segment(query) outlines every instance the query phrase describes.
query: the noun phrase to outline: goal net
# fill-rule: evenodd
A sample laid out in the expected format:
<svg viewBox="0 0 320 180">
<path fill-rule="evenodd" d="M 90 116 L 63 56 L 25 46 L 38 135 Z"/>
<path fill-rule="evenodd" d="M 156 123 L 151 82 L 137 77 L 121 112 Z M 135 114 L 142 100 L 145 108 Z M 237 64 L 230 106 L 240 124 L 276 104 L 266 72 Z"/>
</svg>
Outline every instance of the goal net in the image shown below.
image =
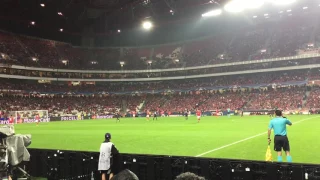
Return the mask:
<svg viewBox="0 0 320 180">
<path fill-rule="evenodd" d="M 34 123 L 38 121 L 41 122 L 49 122 L 50 120 L 48 112 L 48 110 L 25 110 L 23 111 L 13 111 L 12 116 L 13 114 L 15 124 L 22 123 Z"/>
</svg>

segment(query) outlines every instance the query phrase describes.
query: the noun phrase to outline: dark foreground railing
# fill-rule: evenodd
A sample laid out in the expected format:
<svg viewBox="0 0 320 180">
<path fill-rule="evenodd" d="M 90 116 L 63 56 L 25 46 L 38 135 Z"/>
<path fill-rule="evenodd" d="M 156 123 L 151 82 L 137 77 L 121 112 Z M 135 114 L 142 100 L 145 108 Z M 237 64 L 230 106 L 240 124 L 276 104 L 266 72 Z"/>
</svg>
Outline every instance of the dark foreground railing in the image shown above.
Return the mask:
<svg viewBox="0 0 320 180">
<path fill-rule="evenodd" d="M 117 160 L 118 170 L 129 169 L 137 175 L 140 180 L 172 180 L 178 175 L 184 172 L 192 172 L 205 178 L 211 180 L 291 180 L 320 179 L 320 165 L 302 164 L 271 163 L 255 161 L 250 161 L 223 159 L 197 158 L 193 157 L 162 156 L 150 155 L 121 154 Z M 34 177 L 46 177 L 53 180 L 63 179 L 64 180 L 78 179 L 99 180 L 100 176 L 97 170 L 98 160 L 99 153 L 93 152 L 65 151 L 49 150 L 33 149 L 29 149 L 31 156 L 31 161 L 26 164 L 27 171 Z"/>
</svg>

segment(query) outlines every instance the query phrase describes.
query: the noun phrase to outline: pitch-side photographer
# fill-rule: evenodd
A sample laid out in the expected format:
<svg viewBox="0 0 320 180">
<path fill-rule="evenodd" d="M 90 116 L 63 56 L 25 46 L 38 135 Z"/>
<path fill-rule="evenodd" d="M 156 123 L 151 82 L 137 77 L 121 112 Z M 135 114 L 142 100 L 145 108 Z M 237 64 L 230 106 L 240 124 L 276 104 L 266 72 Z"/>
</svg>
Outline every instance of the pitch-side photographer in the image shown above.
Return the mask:
<svg viewBox="0 0 320 180">
<path fill-rule="evenodd" d="M 102 179 L 103 180 L 111 179 L 113 177 L 114 169 L 117 167 L 114 167 L 113 160 L 114 157 L 119 154 L 119 152 L 115 146 L 111 141 L 111 135 L 110 133 L 106 133 L 105 136 L 105 141 L 101 144 L 100 149 L 100 153 L 98 165 L 98 169 L 101 173 Z"/>
</svg>

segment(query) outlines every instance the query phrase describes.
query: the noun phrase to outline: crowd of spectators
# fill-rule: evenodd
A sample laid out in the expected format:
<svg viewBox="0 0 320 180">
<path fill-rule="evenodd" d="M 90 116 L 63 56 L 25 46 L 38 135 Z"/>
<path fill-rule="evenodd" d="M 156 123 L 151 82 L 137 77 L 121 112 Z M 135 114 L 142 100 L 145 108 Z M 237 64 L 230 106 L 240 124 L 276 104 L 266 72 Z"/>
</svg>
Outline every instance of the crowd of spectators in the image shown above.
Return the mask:
<svg viewBox="0 0 320 180">
<path fill-rule="evenodd" d="M 103 98 L 99 97 L 91 97 L 83 96 L 79 97 L 75 96 L 37 96 L 3 95 L 0 99 L 0 110 L 5 112 L 14 111 L 37 110 L 48 110 L 50 116 L 76 115 L 79 113 L 89 113 L 98 115 L 103 114 L 114 113 L 120 110 L 122 106 L 121 101 L 122 97 L 107 97 Z"/>
<path fill-rule="evenodd" d="M 309 95 L 309 99 L 308 97 L 306 104 L 306 107 L 313 108 L 319 108 L 320 106 L 320 88 L 318 87 L 314 87 L 311 91 Z"/>
<path fill-rule="evenodd" d="M 34 94 L 24 94 L 17 93 L 13 94 L 5 93 L 1 93 L 0 104 L 0 110 L 7 112 L 11 111 L 36 110 L 48 110 L 50 116 L 74 115 L 82 112 L 88 114 L 96 115 L 120 112 L 138 112 L 155 111 L 171 113 L 182 113 L 187 110 L 192 111 L 198 109 L 205 111 L 225 110 L 229 108 L 232 110 L 259 110 L 264 109 L 268 110 L 272 109 L 295 110 L 301 108 L 320 108 L 320 92 L 319 87 L 313 87 L 309 95 L 306 86 L 287 86 L 289 87 L 267 88 L 256 88 L 234 89 L 224 90 L 204 91 L 180 92 L 164 94 L 144 95 L 116 95 L 112 96 L 102 95 L 72 95 L 68 94 L 64 95 Z"/>
<path fill-rule="evenodd" d="M 228 92 L 212 94 L 208 99 L 199 106 L 200 109 L 211 110 L 225 110 L 229 108 L 233 110 L 238 110 L 243 108 L 249 100 L 252 95 L 250 93 L 238 92 L 234 92 L 230 91 L 232 92 Z"/>
<path fill-rule="evenodd" d="M 255 109 L 253 110 L 262 109 L 275 109 L 290 110 L 295 109 L 302 108 L 303 100 L 305 97 L 306 89 L 305 87 L 295 88 L 281 88 L 265 90 L 260 91 L 252 94 L 251 99 L 250 97 L 250 102 L 247 104 L 246 109 Z"/>
</svg>

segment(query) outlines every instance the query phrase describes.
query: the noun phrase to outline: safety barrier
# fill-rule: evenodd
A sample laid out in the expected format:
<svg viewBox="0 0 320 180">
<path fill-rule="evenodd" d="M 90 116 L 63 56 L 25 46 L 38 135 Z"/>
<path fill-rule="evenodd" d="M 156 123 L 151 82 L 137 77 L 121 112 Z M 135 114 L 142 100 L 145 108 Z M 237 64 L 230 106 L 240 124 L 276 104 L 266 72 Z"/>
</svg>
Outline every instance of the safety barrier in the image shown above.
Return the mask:
<svg viewBox="0 0 320 180">
<path fill-rule="evenodd" d="M 236 179 L 253 180 L 267 180 L 288 179 L 293 180 L 320 179 L 320 165 L 306 164 L 271 163 L 271 162 L 222 159 L 187 157 L 149 155 L 127 154 L 121 154 L 115 161 L 118 167 L 118 171 L 125 169 L 129 169 L 137 175 L 140 180 L 172 180 L 178 175 L 184 172 L 192 172 L 209 180 L 232 180 Z M 27 171 L 34 177 L 46 177 L 50 180 L 69 180 L 73 179 L 94 180 L 100 179 L 100 175 L 97 169 L 99 153 L 95 152 L 66 151 L 33 149 L 29 149 L 31 156 L 31 161 L 26 164 Z"/>
</svg>

